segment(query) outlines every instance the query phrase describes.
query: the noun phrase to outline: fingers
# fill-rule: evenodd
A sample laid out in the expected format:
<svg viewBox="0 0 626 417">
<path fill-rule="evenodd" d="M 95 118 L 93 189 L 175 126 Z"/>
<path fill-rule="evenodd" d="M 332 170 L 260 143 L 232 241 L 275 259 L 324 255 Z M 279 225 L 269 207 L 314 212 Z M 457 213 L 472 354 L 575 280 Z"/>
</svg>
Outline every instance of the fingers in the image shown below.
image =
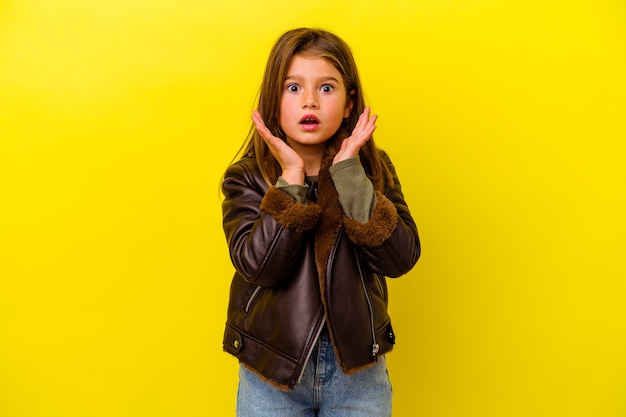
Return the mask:
<svg viewBox="0 0 626 417">
<path fill-rule="evenodd" d="M 345 139 L 342 143 L 339 150 L 334 159 L 334 163 L 356 156 L 363 145 L 371 138 L 373 133 L 376 128 L 377 115 L 370 115 L 370 108 L 366 107 L 360 116 L 352 132 L 351 136 Z"/>
<path fill-rule="evenodd" d="M 271 153 L 278 159 L 277 150 L 277 146 L 280 146 L 280 142 L 283 142 L 279 138 L 275 137 L 267 127 L 265 124 L 259 111 L 255 110 L 252 115 L 252 119 L 254 123 L 256 129 L 259 133 L 269 148 Z"/>
<path fill-rule="evenodd" d="M 363 112 L 359 117 L 354 129 L 355 131 L 372 130 L 372 127 L 374 127 L 378 116 L 376 115 L 370 115 L 371 111 L 371 107 L 366 107 Z"/>
<path fill-rule="evenodd" d="M 370 120 L 370 114 L 371 110 L 370 107 L 366 107 L 359 117 L 359 118 L 355 127 L 355 131 L 357 129 L 362 129 L 367 125 Z"/>
<path fill-rule="evenodd" d="M 265 124 L 260 113 L 256 109 L 251 116 L 257 130 L 268 147 L 270 152 L 278 162 L 283 171 L 282 175 L 290 184 L 297 180 L 303 180 L 304 164 L 302 159 L 286 142 L 272 134 Z"/>
<path fill-rule="evenodd" d="M 277 139 L 270 131 L 266 126 L 259 111 L 255 110 L 252 115 L 252 119 L 254 123 L 257 130 L 266 141 L 268 140 Z"/>
<path fill-rule="evenodd" d="M 360 116 L 350 138 L 359 143 L 359 147 L 366 142 L 367 142 L 375 130 L 376 128 L 377 115 L 370 115 L 371 107 L 366 107 L 363 112 Z"/>
<path fill-rule="evenodd" d="M 270 131 L 265 124 L 259 111 L 255 110 L 252 115 L 252 119 L 255 125 L 255 127 L 263 139 L 270 149 L 273 154 L 277 151 L 277 147 L 280 147 L 284 145 L 284 142 L 279 138 L 273 135 Z"/>
</svg>

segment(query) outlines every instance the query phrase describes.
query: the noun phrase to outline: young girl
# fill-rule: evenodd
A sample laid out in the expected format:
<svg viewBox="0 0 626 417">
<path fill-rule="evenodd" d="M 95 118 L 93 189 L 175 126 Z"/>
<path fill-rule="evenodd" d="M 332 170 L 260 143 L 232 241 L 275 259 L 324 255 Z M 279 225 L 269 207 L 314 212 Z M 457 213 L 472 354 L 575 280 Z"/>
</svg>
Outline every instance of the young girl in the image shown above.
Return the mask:
<svg viewBox="0 0 626 417">
<path fill-rule="evenodd" d="M 231 287 L 223 349 L 237 357 L 241 363 L 237 407 L 238 417 L 334 416 L 391 416 L 391 390 L 384 355 L 392 349 L 395 337 L 387 310 L 388 296 L 385 277 L 397 277 L 410 271 L 420 255 L 419 237 L 390 158 L 375 146 L 372 137 L 377 117 L 366 108 L 354 59 L 347 45 L 339 37 L 326 31 L 302 28 L 291 30 L 281 36 L 271 51 L 261 88 L 258 106 L 252 117 L 254 124 L 242 157 L 228 168 L 223 179 L 223 225 L 235 271 Z"/>
</svg>

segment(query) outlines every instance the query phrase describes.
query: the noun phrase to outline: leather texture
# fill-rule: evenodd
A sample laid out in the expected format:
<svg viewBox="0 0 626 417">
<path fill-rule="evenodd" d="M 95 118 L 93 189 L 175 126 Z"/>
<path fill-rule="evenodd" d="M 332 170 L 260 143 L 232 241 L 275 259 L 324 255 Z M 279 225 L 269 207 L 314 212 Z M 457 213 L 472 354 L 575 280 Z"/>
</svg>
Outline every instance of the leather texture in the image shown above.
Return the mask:
<svg viewBox="0 0 626 417">
<path fill-rule="evenodd" d="M 316 203 L 300 204 L 284 192 L 264 182 L 254 157 L 246 157 L 230 166 L 223 181 L 223 226 L 235 271 L 231 285 L 226 327 L 223 344 L 226 351 L 236 356 L 241 362 L 267 380 L 284 389 L 293 388 L 298 381 L 322 327 L 327 326 L 342 370 L 348 374 L 373 365 L 379 356 L 391 351 L 395 338 L 387 310 L 388 300 L 386 277 L 398 277 L 408 272 L 420 257 L 420 245 L 417 229 L 406 203 L 394 167 L 386 154 L 381 151 L 381 156 L 392 172 L 395 184 L 382 193 L 377 191 L 377 201 L 371 220 L 363 224 L 347 218 L 340 205 L 336 189 L 328 171 L 334 155 L 324 156 L 318 179 L 318 197 Z"/>
</svg>

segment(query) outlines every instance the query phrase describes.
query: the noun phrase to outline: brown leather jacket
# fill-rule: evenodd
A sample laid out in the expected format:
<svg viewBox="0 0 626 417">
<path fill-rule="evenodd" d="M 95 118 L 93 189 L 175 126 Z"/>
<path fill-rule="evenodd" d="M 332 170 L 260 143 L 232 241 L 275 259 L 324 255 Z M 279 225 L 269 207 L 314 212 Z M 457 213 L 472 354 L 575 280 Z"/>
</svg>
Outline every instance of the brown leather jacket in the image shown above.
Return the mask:
<svg viewBox="0 0 626 417">
<path fill-rule="evenodd" d="M 284 192 L 264 182 L 254 158 L 244 158 L 230 166 L 223 181 L 223 223 L 232 261 L 236 271 L 232 280 L 223 348 L 265 379 L 282 388 L 293 388 L 299 380 L 319 334 L 326 324 L 342 370 L 349 374 L 374 364 L 378 355 L 391 351 L 395 338 L 387 310 L 388 296 L 385 277 L 398 277 L 408 272 L 418 260 L 420 247 L 417 230 L 406 203 L 394 168 L 387 155 L 381 154 L 394 176 L 395 184 L 383 193 L 377 192 L 377 202 L 369 222 L 362 224 L 345 216 L 328 169 L 332 162 L 332 154 L 324 158 L 318 179 L 318 198 L 316 203 L 300 204 Z"/>
</svg>

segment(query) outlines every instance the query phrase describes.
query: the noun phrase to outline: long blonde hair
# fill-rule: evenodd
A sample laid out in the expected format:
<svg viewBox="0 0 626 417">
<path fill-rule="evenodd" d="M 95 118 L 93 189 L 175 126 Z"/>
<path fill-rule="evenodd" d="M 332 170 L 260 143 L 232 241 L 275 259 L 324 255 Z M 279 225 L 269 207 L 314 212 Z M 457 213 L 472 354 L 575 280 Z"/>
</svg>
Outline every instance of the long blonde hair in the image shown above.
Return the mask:
<svg viewBox="0 0 626 417">
<path fill-rule="evenodd" d="M 258 109 L 267 127 L 275 136 L 285 140 L 286 136 L 280 125 L 280 102 L 284 87 L 283 83 L 285 79 L 293 57 L 298 54 L 325 59 L 337 69 L 342 76 L 349 98 L 353 103 L 353 108 L 348 118 L 344 119 L 337 133 L 328 140 L 328 145 L 339 149 L 341 141 L 350 135 L 365 107 L 362 89 L 355 61 L 348 45 L 339 37 L 325 30 L 306 28 L 297 28 L 284 33 L 274 45 L 269 56 L 259 94 Z M 281 168 L 261 136 L 252 125 L 241 157 L 255 157 L 263 177 L 268 184 L 274 184 L 280 175 Z M 393 180 L 390 171 L 381 159 L 372 137 L 360 150 L 359 155 L 366 172 L 372 181 L 376 190 L 382 191 L 386 185 L 393 185 Z"/>
</svg>

